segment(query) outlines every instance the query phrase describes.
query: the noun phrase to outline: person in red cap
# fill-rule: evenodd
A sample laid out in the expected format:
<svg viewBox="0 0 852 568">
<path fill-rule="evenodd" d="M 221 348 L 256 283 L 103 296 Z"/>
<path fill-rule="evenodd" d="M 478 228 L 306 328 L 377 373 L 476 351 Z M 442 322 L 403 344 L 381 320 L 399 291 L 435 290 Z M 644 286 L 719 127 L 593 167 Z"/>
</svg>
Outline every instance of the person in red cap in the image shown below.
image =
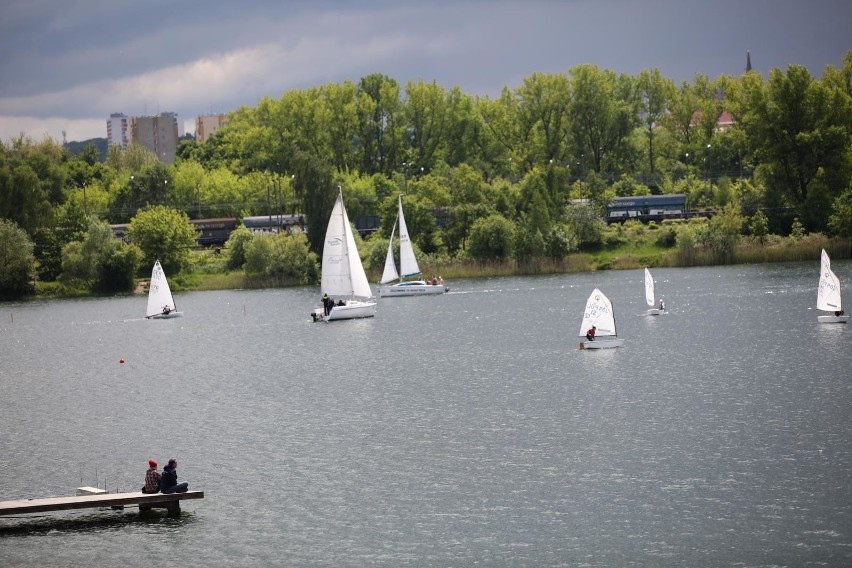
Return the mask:
<svg viewBox="0 0 852 568">
<path fill-rule="evenodd" d="M 160 481 L 161 475 L 157 470 L 158 465 L 156 461 L 152 459 L 148 461 L 149 468 L 146 472 L 145 480 L 145 484 L 142 489 L 142 493 L 158 493 L 160 490 Z"/>
</svg>

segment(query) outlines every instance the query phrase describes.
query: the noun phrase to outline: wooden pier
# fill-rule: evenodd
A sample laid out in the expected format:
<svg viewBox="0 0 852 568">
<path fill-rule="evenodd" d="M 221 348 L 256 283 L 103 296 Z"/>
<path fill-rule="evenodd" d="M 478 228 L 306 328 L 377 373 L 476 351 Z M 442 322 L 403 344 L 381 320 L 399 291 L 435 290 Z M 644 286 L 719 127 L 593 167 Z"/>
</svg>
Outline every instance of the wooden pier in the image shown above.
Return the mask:
<svg viewBox="0 0 852 568">
<path fill-rule="evenodd" d="M 205 496 L 203 491 L 187 491 L 189 492 L 165 494 L 161 493 L 149 494 L 139 492 L 113 493 L 32 499 L 25 499 L 6 501 L 0 501 L 0 517 L 4 516 L 77 509 L 94 508 L 120 508 L 131 505 L 138 505 L 141 512 L 153 508 L 167 508 L 169 516 L 180 515 L 180 501 L 186 499 L 201 499 Z"/>
</svg>

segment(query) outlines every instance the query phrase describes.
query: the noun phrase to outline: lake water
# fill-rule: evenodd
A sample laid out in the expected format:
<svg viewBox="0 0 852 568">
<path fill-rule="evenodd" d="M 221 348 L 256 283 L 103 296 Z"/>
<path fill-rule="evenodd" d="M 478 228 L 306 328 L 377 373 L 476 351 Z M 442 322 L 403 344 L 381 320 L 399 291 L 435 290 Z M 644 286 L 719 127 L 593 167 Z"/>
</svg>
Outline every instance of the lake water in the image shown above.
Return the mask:
<svg viewBox="0 0 852 568">
<path fill-rule="evenodd" d="M 852 329 L 816 323 L 817 263 L 653 270 L 669 314 L 646 317 L 642 270 L 449 282 L 451 293 L 437 297 L 380 299 L 375 319 L 312 324 L 309 312 L 318 305 L 319 288 L 185 293 L 176 297 L 183 319 L 144 321 L 145 297 L 0 304 L 0 499 L 70 495 L 81 484 L 133 491 L 142 485 L 147 459 L 177 457 L 179 478 L 205 493 L 205 499 L 184 502 L 182 518 L 139 517 L 137 510 L 58 513 L 30 519 L 0 519 L 0 563 L 4 566 L 568 566 L 849 566 L 852 562 Z M 581 316 L 588 296 L 598 286 L 612 299 L 625 348 L 598 352 L 578 350 Z M 852 262 L 836 261 L 832 267 L 845 282 L 852 281 Z"/>
</svg>

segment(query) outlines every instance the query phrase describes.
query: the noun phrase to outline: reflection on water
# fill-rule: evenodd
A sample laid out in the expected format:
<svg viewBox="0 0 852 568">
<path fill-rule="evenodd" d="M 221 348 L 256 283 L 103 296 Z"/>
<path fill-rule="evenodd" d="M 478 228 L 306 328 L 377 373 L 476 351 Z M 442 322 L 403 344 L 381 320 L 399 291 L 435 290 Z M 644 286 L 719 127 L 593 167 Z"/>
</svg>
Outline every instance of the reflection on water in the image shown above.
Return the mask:
<svg viewBox="0 0 852 568">
<path fill-rule="evenodd" d="M 848 379 L 851 334 L 847 327 L 816 324 L 817 263 L 654 270 L 658 291 L 666 297 L 667 316 L 646 317 L 642 271 L 459 281 L 442 297 L 380 299 L 375 319 L 313 324 L 309 315 L 320 299 L 317 289 L 209 292 L 180 295 L 184 319 L 144 321 L 144 297 L 0 305 L 0 454 L 4 461 L 3 499 L 70 494 L 80 484 L 128 490 L 140 486 L 148 459 L 178 458 L 180 479 L 205 492 L 205 499 L 186 503 L 181 520 L 140 520 L 133 512 L 67 513 L 45 523 L 0 520 L 0 557 L 7 566 L 84 564 L 96 548 L 111 565 L 176 564 L 349 566 L 576 565 L 596 566 L 847 565 L 852 557 L 852 513 L 846 490 L 852 482 L 852 384 Z M 597 286 L 612 300 L 625 348 L 600 352 L 578 351 L 580 322 L 588 293 Z M 835 261 L 836 272 L 845 280 L 852 264 Z"/>
</svg>

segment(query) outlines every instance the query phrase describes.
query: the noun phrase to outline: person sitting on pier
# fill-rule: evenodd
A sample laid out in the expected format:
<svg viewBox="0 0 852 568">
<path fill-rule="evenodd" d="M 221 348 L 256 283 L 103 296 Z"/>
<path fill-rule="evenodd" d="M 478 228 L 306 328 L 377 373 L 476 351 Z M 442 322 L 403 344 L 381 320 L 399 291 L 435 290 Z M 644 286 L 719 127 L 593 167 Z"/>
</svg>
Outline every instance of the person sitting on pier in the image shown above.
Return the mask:
<svg viewBox="0 0 852 568">
<path fill-rule="evenodd" d="M 168 465 L 164 467 L 163 472 L 160 478 L 160 485 L 162 493 L 166 494 L 177 493 L 185 493 L 188 489 L 188 483 L 186 482 L 178 483 L 176 469 L 177 463 L 176 459 L 173 458 L 169 460 Z"/>
<path fill-rule="evenodd" d="M 146 494 L 157 493 L 160 491 L 160 483 L 161 475 L 157 470 L 158 465 L 156 461 L 151 458 L 148 463 L 150 468 L 146 471 L 145 480 L 145 484 L 143 487 L 141 492 Z"/>
</svg>

